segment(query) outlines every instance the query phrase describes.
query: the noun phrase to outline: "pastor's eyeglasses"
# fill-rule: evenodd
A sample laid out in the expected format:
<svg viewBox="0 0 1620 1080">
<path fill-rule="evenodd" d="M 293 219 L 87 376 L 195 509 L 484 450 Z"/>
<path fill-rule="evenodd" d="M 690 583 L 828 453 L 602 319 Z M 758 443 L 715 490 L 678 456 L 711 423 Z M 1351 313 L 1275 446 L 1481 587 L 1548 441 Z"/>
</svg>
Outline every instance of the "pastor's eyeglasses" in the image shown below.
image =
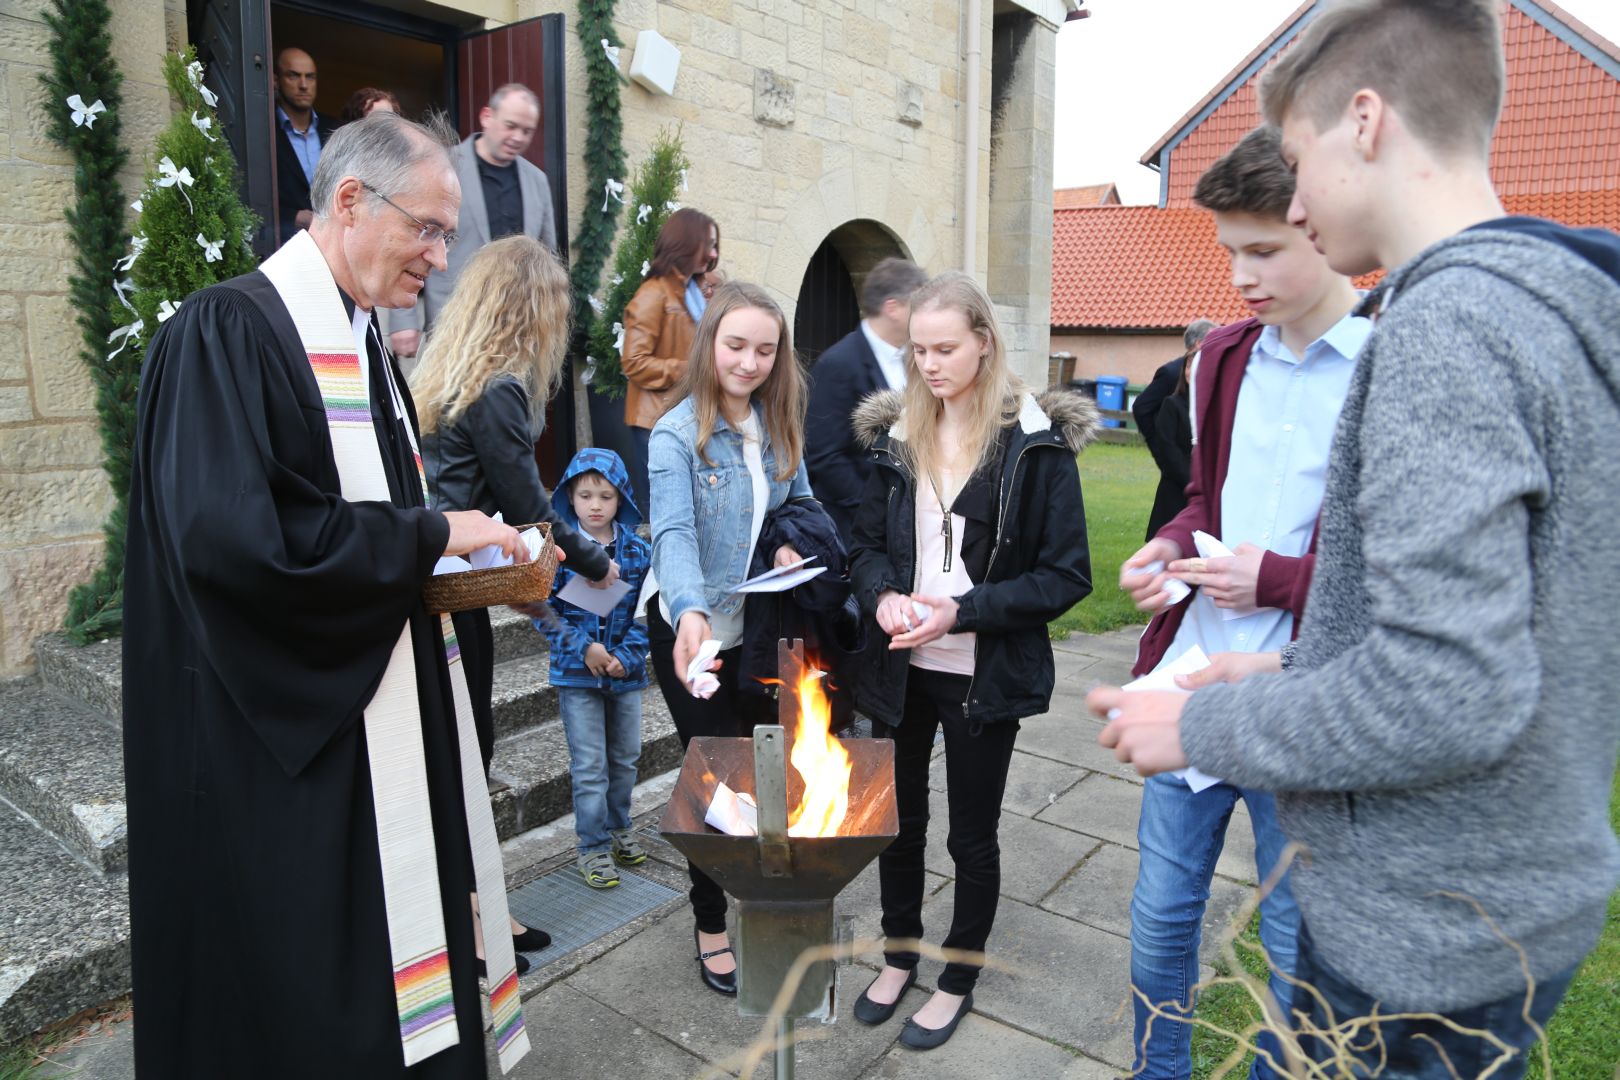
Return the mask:
<svg viewBox="0 0 1620 1080">
<path fill-rule="evenodd" d="M 459 237 L 455 231 L 447 230 L 438 225 L 424 222 L 394 202 L 371 185 L 362 181 L 361 185 L 365 190 L 374 195 L 402 214 L 419 228 L 418 238 L 419 242 L 430 244 L 442 240 L 447 249 L 453 246 Z"/>
</svg>

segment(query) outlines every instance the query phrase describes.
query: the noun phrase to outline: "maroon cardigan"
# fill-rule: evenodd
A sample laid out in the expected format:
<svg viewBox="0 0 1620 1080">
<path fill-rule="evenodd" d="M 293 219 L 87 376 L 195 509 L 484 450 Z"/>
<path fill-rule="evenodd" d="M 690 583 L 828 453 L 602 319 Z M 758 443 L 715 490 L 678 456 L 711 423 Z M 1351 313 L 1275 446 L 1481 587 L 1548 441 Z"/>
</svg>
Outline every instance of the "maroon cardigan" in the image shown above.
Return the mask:
<svg viewBox="0 0 1620 1080">
<path fill-rule="evenodd" d="M 1156 537 L 1178 543 L 1185 558 L 1197 553 L 1192 533 L 1199 529 L 1219 538 L 1221 534 L 1221 493 L 1227 478 L 1231 444 L 1230 436 L 1239 394 L 1249 356 L 1264 327 L 1252 317 L 1210 332 L 1201 344 L 1194 382 L 1196 398 L 1193 408 L 1195 438 L 1186 508 L 1157 532 Z M 1268 551 L 1262 556 L 1257 585 L 1257 606 L 1286 609 L 1294 614 L 1296 636 L 1315 564 L 1316 534 L 1314 530 L 1307 555 L 1295 558 Z M 1146 675 L 1160 662 L 1174 640 L 1191 599 L 1157 613 L 1140 639 L 1133 676 Z"/>
</svg>

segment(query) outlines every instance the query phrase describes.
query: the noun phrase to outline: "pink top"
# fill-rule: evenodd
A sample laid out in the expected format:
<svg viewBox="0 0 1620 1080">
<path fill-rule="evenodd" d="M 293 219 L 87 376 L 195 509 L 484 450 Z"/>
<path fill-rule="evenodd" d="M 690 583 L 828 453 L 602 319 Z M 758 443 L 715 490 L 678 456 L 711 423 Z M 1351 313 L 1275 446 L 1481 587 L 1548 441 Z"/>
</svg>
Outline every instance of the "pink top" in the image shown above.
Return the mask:
<svg viewBox="0 0 1620 1080">
<path fill-rule="evenodd" d="M 915 502 L 917 550 L 915 595 L 959 597 L 974 585 L 962 564 L 961 552 L 964 518 L 956 514 L 945 515 L 933 483 L 923 480 L 918 486 Z M 949 633 L 935 641 L 916 648 L 911 652 L 910 665 L 918 668 L 971 676 L 974 671 L 976 634 L 970 633 Z M 966 478 L 958 474 L 945 473 L 944 478 L 948 489 L 955 489 L 957 480 Z"/>
</svg>

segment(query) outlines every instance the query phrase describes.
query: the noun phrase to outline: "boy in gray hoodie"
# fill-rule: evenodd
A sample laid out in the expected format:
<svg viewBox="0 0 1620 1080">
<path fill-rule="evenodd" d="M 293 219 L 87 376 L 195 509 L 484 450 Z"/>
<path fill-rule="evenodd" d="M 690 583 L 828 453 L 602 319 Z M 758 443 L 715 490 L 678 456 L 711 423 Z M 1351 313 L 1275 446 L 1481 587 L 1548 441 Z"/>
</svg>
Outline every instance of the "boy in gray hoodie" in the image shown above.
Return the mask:
<svg viewBox="0 0 1620 1080">
<path fill-rule="evenodd" d="M 1477 1076 L 1505 1056 L 1493 1077 L 1514 1077 L 1604 924 L 1606 899 L 1620 877 L 1620 847 L 1606 820 L 1620 740 L 1620 666 L 1614 662 L 1614 612 L 1620 605 L 1620 508 L 1613 471 L 1620 458 L 1620 237 L 1502 214 L 1486 165 L 1505 80 L 1496 0 L 1339 0 L 1326 6 L 1262 84 L 1262 104 L 1298 180 L 1291 214 L 1340 274 L 1394 268 L 1361 309 L 1378 320 L 1348 391 L 1329 462 L 1314 576 L 1299 639 L 1279 654 L 1224 655 L 1184 686 L 1197 694 L 1092 692 L 1089 706 L 1112 719 L 1101 740 L 1146 775 L 1191 764 L 1235 784 L 1276 791 L 1282 829 L 1310 853 L 1294 870 L 1294 891 L 1303 913 L 1297 975 L 1322 995 L 1294 995 L 1318 1027 L 1373 1013 L 1434 1013 L 1438 1017 L 1382 1020 L 1383 1076 Z M 1325 1039 L 1302 1037 L 1299 1051 L 1322 1060 L 1334 1053 Z M 1361 1052 L 1370 1070 L 1381 1050 L 1368 1044 Z M 1452 1026 L 1491 1033 L 1501 1046 Z"/>
</svg>

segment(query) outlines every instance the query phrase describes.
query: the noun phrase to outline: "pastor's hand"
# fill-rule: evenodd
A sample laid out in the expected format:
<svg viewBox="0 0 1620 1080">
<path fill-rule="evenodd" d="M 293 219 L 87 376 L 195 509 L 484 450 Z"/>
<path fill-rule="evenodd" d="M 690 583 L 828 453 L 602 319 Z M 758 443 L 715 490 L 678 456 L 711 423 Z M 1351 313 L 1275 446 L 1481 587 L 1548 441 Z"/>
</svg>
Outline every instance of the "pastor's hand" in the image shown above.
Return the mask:
<svg viewBox="0 0 1620 1080">
<path fill-rule="evenodd" d="M 520 539 L 518 531 L 509 525 L 495 521 L 480 511 L 445 511 L 444 516 L 450 524 L 450 533 L 443 555 L 463 555 L 493 544 L 517 563 L 528 563 L 530 559 L 527 547 Z"/>
<path fill-rule="evenodd" d="M 1099 686 L 1087 694 L 1086 705 L 1094 714 L 1110 721 L 1099 736 L 1099 744 L 1111 749 L 1118 760 L 1134 765 L 1141 775 L 1147 776 L 1187 767 L 1189 763 L 1180 740 L 1179 719 L 1188 695 L 1183 693 L 1159 691 L 1124 691 L 1117 687 Z"/>
</svg>

